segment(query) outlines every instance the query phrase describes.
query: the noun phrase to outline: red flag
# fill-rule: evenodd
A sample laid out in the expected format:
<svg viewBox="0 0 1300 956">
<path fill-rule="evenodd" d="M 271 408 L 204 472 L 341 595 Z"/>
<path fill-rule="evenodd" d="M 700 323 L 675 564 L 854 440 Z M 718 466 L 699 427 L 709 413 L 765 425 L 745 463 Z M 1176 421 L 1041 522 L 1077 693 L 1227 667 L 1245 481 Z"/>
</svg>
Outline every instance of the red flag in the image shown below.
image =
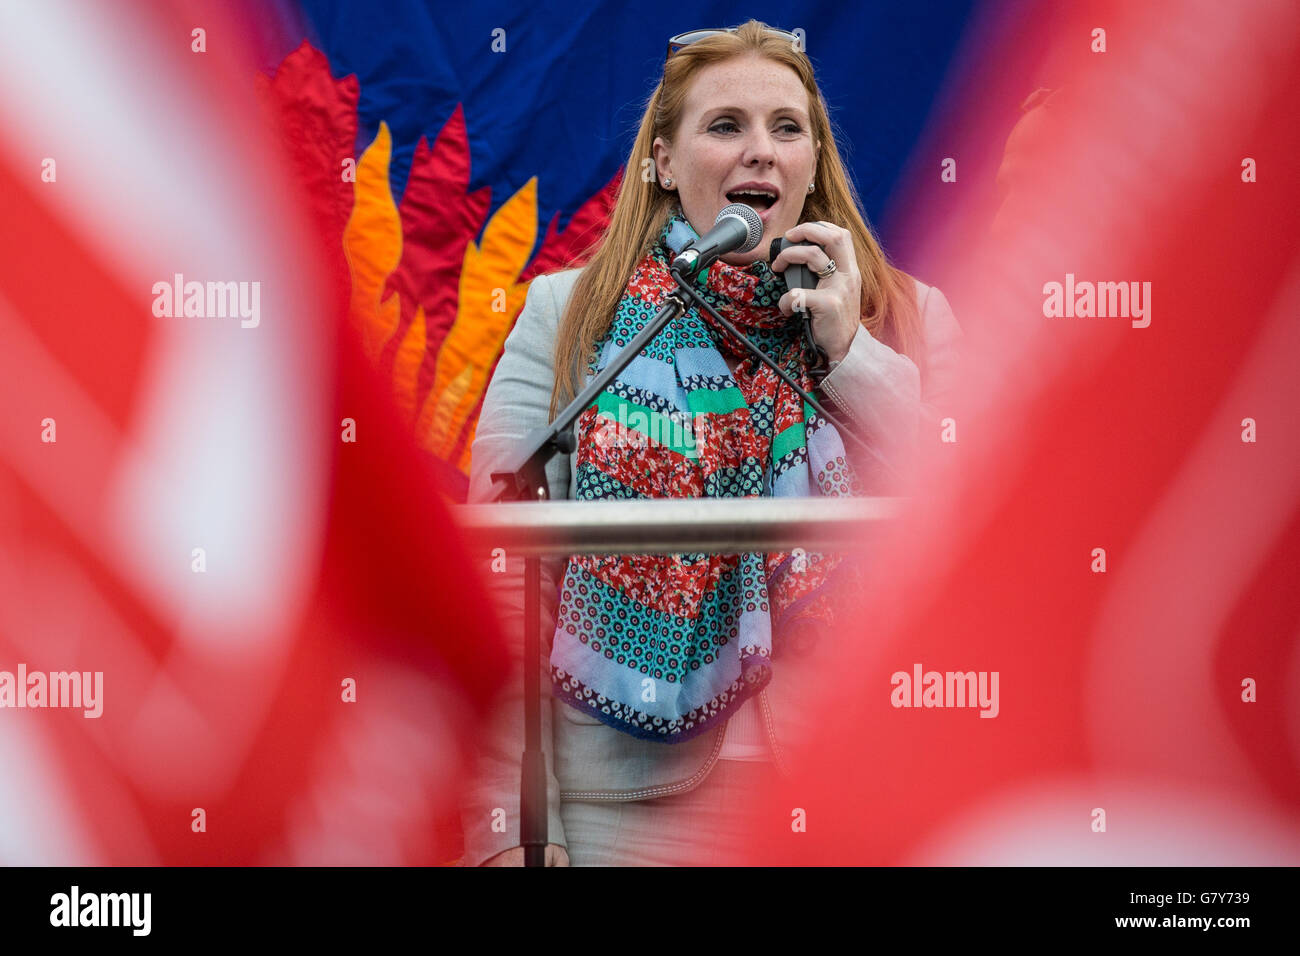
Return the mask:
<svg viewBox="0 0 1300 956">
<path fill-rule="evenodd" d="M 500 640 L 440 495 L 437 469 L 413 443 L 347 325 L 348 293 L 340 248 L 327 242 L 329 206 L 312 197 L 283 149 L 284 114 L 258 95 L 239 24 L 220 3 L 65 8 L 56 4 L 6 9 L 0 87 L 0 211 L 7 226 L 0 275 L 0 429 L 0 704 L 8 672 L 15 698 L 0 710 L 0 861 L 14 864 L 265 863 L 434 863 L 452 860 L 459 848 L 439 822 L 453 815 L 465 734 L 494 691 L 502 663 Z"/>
</svg>

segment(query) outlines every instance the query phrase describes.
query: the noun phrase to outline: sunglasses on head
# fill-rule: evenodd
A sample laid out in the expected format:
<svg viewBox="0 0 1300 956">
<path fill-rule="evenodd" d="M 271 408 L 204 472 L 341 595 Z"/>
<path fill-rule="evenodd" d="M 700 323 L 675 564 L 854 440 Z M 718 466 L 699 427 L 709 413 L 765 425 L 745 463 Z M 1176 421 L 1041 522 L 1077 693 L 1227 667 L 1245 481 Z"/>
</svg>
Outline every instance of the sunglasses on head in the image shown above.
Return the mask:
<svg viewBox="0 0 1300 956">
<path fill-rule="evenodd" d="M 722 29 L 707 29 L 690 31 L 676 35 L 668 41 L 665 62 L 684 47 L 705 38 L 730 32 L 735 33 L 738 27 L 729 27 Z M 768 28 L 766 32 L 783 38 L 789 41 L 801 52 L 803 48 L 801 38 L 794 33 L 772 28 Z"/>
</svg>

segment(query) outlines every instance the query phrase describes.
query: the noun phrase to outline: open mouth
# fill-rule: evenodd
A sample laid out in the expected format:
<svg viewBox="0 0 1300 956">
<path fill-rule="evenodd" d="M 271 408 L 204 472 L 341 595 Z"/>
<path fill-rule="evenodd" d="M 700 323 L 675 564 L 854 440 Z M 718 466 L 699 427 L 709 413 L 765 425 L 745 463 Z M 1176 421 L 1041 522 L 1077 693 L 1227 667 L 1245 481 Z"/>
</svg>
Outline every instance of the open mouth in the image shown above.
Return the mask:
<svg viewBox="0 0 1300 956">
<path fill-rule="evenodd" d="M 736 203 L 743 203 L 752 207 L 760 212 L 770 209 L 779 199 L 778 195 L 768 190 L 742 189 L 726 193 L 727 200 Z"/>
</svg>

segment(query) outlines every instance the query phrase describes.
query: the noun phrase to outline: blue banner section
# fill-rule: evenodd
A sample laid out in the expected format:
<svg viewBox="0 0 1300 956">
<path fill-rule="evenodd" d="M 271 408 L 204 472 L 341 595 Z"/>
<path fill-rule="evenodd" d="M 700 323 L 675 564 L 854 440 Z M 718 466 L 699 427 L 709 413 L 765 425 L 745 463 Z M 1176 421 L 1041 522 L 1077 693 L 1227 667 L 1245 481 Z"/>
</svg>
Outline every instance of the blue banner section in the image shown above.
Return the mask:
<svg viewBox="0 0 1300 956">
<path fill-rule="evenodd" d="M 381 120 L 393 131 L 392 186 L 400 200 L 418 138 L 435 136 L 459 102 L 464 104 L 473 162 L 470 189 L 491 185 L 494 210 L 533 176 L 538 176 L 539 213 L 544 223 L 558 209 L 562 229 L 576 209 L 607 183 L 625 161 L 645 102 L 660 77 L 668 37 L 691 29 L 736 25 L 751 17 L 787 30 L 801 28 L 868 216 L 877 223 L 930 111 L 975 4 L 974 0 L 911 2 L 708 3 L 692 4 L 689 13 L 622 3 L 500 2 L 444 3 L 419 0 L 271 0 L 264 21 L 268 69 L 305 39 L 328 55 L 335 77 L 355 73 L 361 86 L 359 148 L 371 142 Z"/>
</svg>

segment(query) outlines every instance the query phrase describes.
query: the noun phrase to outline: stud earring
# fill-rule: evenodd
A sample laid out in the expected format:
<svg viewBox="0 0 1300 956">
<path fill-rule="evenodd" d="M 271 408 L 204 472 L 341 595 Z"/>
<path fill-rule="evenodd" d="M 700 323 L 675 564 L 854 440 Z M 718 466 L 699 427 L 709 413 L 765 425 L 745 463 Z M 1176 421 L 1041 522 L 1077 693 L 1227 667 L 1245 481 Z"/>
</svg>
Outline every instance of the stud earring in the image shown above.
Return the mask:
<svg viewBox="0 0 1300 956">
<path fill-rule="evenodd" d="M 663 183 L 666 188 L 671 187 L 673 180 L 670 178 L 665 178 Z"/>
<path fill-rule="evenodd" d="M 815 183 L 810 182 L 808 186 L 808 192 L 811 193 L 815 190 Z"/>
</svg>

